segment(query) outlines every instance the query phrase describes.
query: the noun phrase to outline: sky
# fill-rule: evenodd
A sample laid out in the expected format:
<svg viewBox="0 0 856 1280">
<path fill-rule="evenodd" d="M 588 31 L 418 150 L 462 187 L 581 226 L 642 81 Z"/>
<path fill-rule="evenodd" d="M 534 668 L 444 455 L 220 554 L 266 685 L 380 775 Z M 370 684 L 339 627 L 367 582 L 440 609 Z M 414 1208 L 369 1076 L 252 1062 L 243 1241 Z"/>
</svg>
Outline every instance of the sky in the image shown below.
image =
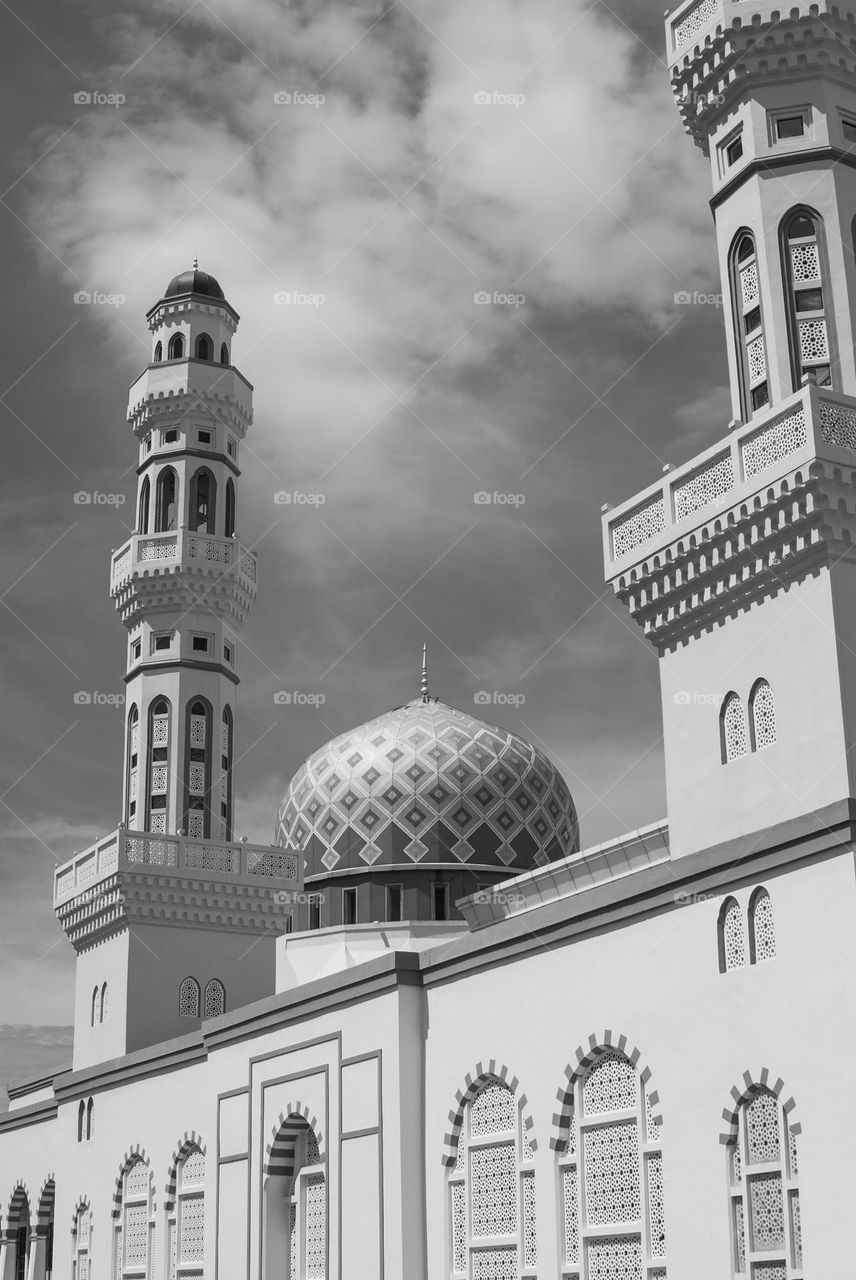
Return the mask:
<svg viewBox="0 0 856 1280">
<path fill-rule="evenodd" d="M 194 257 L 218 278 L 241 319 L 232 359 L 255 387 L 255 423 L 243 449 L 238 534 L 260 554 L 260 597 L 240 639 L 236 833 L 270 841 L 278 802 L 302 760 L 329 738 L 417 695 L 423 641 L 429 644 L 432 694 L 466 710 L 486 691 L 479 713 L 524 735 L 552 755 L 576 797 L 584 848 L 665 815 L 657 657 L 604 585 L 599 514 L 724 434 L 729 417 L 722 308 L 676 301 L 675 294 L 718 292 L 707 161 L 683 133 L 669 90 L 661 11 L 638 0 L 360 0 L 283 4 L 268 0 L 119 0 L 115 3 L 1 0 L 0 39 L 9 59 L 0 90 L 3 317 L 0 629 L 5 710 L 0 793 L 0 1084 L 67 1060 L 74 956 L 50 909 L 53 868 L 118 823 L 121 793 L 121 695 L 125 637 L 108 595 L 109 552 L 125 542 L 134 520 L 136 446 L 125 420 L 128 386 L 148 359 L 145 313 Z M 317 695 L 308 703 L 274 701 L 279 690 Z"/>
</svg>

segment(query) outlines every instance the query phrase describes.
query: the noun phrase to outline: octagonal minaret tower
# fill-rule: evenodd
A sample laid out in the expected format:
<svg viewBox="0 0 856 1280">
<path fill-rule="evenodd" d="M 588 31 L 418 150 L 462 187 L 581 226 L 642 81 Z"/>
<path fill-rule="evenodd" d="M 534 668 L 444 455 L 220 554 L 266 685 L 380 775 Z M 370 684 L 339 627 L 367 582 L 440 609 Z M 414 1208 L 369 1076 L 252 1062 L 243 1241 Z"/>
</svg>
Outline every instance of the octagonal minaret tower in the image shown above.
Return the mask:
<svg viewBox="0 0 856 1280">
<path fill-rule="evenodd" d="M 233 824 L 232 765 L 234 753 L 235 690 L 238 683 L 236 636 L 255 600 L 257 577 L 257 557 L 238 542 L 239 449 L 252 420 L 252 387 L 232 364 L 231 345 L 239 319 L 216 279 L 195 267 L 175 277 L 147 316 L 152 345 L 151 361 L 130 387 L 128 421 L 140 445 L 135 533 L 111 560 L 111 593 L 128 634 L 123 819 L 130 828 L 147 832 L 231 840 Z"/>
</svg>

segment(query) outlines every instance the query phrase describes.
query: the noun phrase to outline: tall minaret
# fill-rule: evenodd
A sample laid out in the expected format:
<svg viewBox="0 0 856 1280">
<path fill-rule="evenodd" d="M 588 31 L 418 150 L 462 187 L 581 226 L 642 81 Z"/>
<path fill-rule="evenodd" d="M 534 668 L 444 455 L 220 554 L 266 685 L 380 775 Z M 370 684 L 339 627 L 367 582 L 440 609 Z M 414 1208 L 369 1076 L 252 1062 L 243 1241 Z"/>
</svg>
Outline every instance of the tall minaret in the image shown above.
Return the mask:
<svg viewBox="0 0 856 1280">
<path fill-rule="evenodd" d="M 111 593 L 128 634 L 124 760 L 123 820 L 129 828 L 147 832 L 231 840 L 233 824 L 232 766 L 234 755 L 235 691 L 238 683 L 236 635 L 251 609 L 257 589 L 257 558 L 237 541 L 239 449 L 252 419 L 252 387 L 232 364 L 231 344 L 239 319 L 216 280 L 195 266 L 175 277 L 147 316 L 152 342 L 152 360 L 130 387 L 128 420 L 140 445 L 135 534 L 112 556 Z"/>
</svg>

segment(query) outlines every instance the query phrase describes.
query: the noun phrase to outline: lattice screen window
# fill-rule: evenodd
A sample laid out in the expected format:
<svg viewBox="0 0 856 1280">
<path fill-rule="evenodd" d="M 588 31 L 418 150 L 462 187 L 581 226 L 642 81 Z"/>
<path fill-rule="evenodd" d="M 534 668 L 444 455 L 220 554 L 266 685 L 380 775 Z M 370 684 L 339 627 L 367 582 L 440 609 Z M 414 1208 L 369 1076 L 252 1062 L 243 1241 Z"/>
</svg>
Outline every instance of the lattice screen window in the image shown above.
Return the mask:
<svg viewBox="0 0 856 1280">
<path fill-rule="evenodd" d="M 724 699 L 720 715 L 721 747 L 723 764 L 745 756 L 749 750 L 749 736 L 745 711 L 742 700 L 736 693 L 730 692 Z"/>
<path fill-rule="evenodd" d="M 791 343 L 791 359 L 794 389 L 798 388 L 805 373 L 812 372 L 818 385 L 830 385 L 831 356 L 829 322 L 826 312 L 826 286 L 823 276 L 823 258 L 820 240 L 820 222 L 814 215 L 804 211 L 791 217 L 786 225 L 784 238 L 786 295 Z"/>
<path fill-rule="evenodd" d="M 802 1244 L 799 1199 L 796 1136 L 789 1129 L 786 1116 L 775 1095 L 759 1085 L 738 1108 L 736 1140 L 727 1148 L 732 1273 L 736 1280 L 773 1280 L 802 1280 Z"/>
<path fill-rule="evenodd" d="M 752 728 L 752 749 L 758 750 L 774 744 L 777 738 L 776 712 L 773 691 L 768 681 L 761 679 L 754 685 L 750 698 L 750 713 Z"/>
<path fill-rule="evenodd" d="M 725 972 L 744 967 L 747 962 L 746 942 L 742 910 L 735 898 L 728 898 L 721 908 L 718 921 L 720 971 Z"/>
<path fill-rule="evenodd" d="M 218 979 L 212 979 L 206 984 L 204 996 L 204 1018 L 211 1018 L 221 1016 L 225 1011 L 225 990 L 223 985 Z"/>
<path fill-rule="evenodd" d="M 73 1234 L 72 1271 L 72 1280 L 89 1280 L 90 1266 L 91 1213 L 88 1206 L 84 1205 L 77 1209 Z"/>
<path fill-rule="evenodd" d="M 289 1264 L 288 1277 L 297 1280 L 327 1280 L 328 1237 L 326 1173 L 315 1134 L 309 1127 L 299 1139 L 297 1152 L 298 1170 L 293 1182 L 291 1197 L 287 1205 L 289 1240 L 288 1244 Z"/>
<path fill-rule="evenodd" d="M 231 709 L 227 706 L 223 711 L 221 730 L 221 747 L 219 780 L 216 789 L 218 794 L 219 806 L 218 824 L 221 839 L 232 840 L 232 765 L 233 743 L 233 723 Z"/>
<path fill-rule="evenodd" d="M 188 836 L 201 839 L 209 834 L 207 818 L 209 799 L 211 767 L 209 736 L 209 711 L 206 703 L 197 698 L 189 705 L 187 730 L 188 756 L 185 775 L 186 795 L 185 805 L 186 809 L 185 822 Z"/>
<path fill-rule="evenodd" d="M 514 1092 L 499 1080 L 487 1080 L 465 1108 L 455 1164 L 449 1175 L 449 1265 L 451 1277 L 491 1280 L 516 1280 L 537 1274 L 537 1210 L 533 1144 L 524 1128 L 520 1108 Z"/>
<path fill-rule="evenodd" d="M 749 914 L 750 957 L 753 964 L 775 958 L 776 952 L 775 925 L 771 898 L 766 889 L 760 888 L 753 894 L 750 905 Z"/>
<path fill-rule="evenodd" d="M 168 1256 L 169 1280 L 204 1280 L 205 1228 L 205 1158 L 199 1147 L 189 1149 L 180 1160 L 176 1172 L 176 1196 L 167 1218 Z"/>
<path fill-rule="evenodd" d="M 754 239 L 749 233 L 742 233 L 737 240 L 731 253 L 731 285 L 735 330 L 735 348 L 741 374 L 741 397 L 744 415 L 748 417 L 769 402 L 766 347 L 764 334 L 759 269 Z"/>
<path fill-rule="evenodd" d="M 182 980 L 179 989 L 179 1015 L 196 1018 L 200 1017 L 200 985 L 193 977 L 189 976 Z"/>
<path fill-rule="evenodd" d="M 170 707 L 165 698 L 158 698 L 152 705 L 149 717 L 149 727 L 148 796 L 146 829 L 152 833 L 165 834 L 166 828 L 169 788 L 170 764 Z"/>
<path fill-rule="evenodd" d="M 607 1049 L 576 1084 L 567 1148 L 560 1158 L 558 1174 L 561 1210 L 561 1275 L 569 1280 L 652 1280 L 656 1276 L 666 1279 L 666 1238 L 661 1131 L 654 1118 L 644 1085 L 633 1064 L 621 1053 Z"/>
<path fill-rule="evenodd" d="M 135 704 L 130 711 L 128 719 L 128 730 L 126 772 L 127 776 L 126 797 L 127 819 L 129 826 L 134 827 L 137 819 L 139 764 L 140 733 L 139 710 Z"/>
<path fill-rule="evenodd" d="M 114 1275 L 117 1280 L 150 1280 L 153 1274 L 152 1267 L 154 1248 L 153 1189 L 150 1169 L 147 1163 L 139 1159 L 129 1166 L 122 1179 L 121 1198 L 118 1219 L 114 1234 Z"/>
</svg>

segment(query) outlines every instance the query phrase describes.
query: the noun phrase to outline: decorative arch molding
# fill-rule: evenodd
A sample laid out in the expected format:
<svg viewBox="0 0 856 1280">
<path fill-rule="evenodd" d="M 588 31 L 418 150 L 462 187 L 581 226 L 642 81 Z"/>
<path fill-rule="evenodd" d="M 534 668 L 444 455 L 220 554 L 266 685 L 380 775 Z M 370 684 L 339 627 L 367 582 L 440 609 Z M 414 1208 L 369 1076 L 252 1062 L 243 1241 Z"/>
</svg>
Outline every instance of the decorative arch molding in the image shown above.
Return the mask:
<svg viewBox="0 0 856 1280">
<path fill-rule="evenodd" d="M 485 1084 L 491 1082 L 502 1084 L 514 1093 L 521 1116 L 523 1128 L 533 1149 L 537 1149 L 533 1121 L 528 1109 L 528 1099 L 524 1093 L 518 1093 L 519 1081 L 506 1064 L 497 1064 L 495 1059 L 491 1059 L 486 1065 L 478 1061 L 473 1072 L 465 1075 L 465 1087 L 457 1092 L 454 1106 L 448 1114 L 449 1128 L 443 1139 L 442 1164 L 446 1167 L 454 1167 L 457 1157 L 457 1148 L 463 1123 L 465 1109 Z"/>
<path fill-rule="evenodd" d="M 785 1094 L 785 1086 L 780 1076 L 776 1078 L 767 1066 L 756 1070 L 751 1069 L 744 1072 L 740 1083 L 733 1086 L 730 1091 L 731 1103 L 722 1110 L 722 1118 L 724 1126 L 719 1135 L 720 1145 L 728 1145 L 736 1141 L 738 1130 L 738 1111 L 756 1089 L 763 1088 L 774 1094 L 782 1107 L 789 1131 L 795 1135 L 802 1133 L 802 1126 L 796 1114 L 796 1105 L 792 1096 Z"/>
<path fill-rule="evenodd" d="M 14 1181 L 12 1191 L 9 1198 L 4 1235 L 7 1240 L 13 1240 L 18 1221 L 17 1217 L 22 1201 L 26 1201 L 28 1211 L 32 1213 L 32 1200 L 27 1183 L 22 1179 Z"/>
<path fill-rule="evenodd" d="M 132 1164 L 141 1161 L 148 1166 L 151 1173 L 151 1163 L 145 1149 L 139 1144 L 135 1144 L 126 1151 L 120 1166 L 119 1171 L 115 1181 L 111 1207 L 111 1216 L 115 1219 L 120 1217 L 123 1192 L 123 1180 L 126 1173 Z"/>
<path fill-rule="evenodd" d="M 76 1236 L 78 1221 L 78 1217 L 81 1212 L 88 1211 L 91 1219 L 92 1212 L 91 1203 L 88 1197 L 84 1195 L 79 1197 L 75 1203 L 72 1214 L 71 1227 L 71 1232 L 72 1236 Z"/>
<path fill-rule="evenodd" d="M 273 1127 L 271 1139 L 266 1148 L 263 1173 L 265 1178 L 272 1176 L 293 1178 L 295 1170 L 297 1138 L 306 1125 L 312 1130 L 318 1143 L 319 1155 L 323 1161 L 325 1155 L 323 1135 L 316 1118 L 304 1104 L 298 1101 L 291 1103 L 282 1111 Z"/>
<path fill-rule="evenodd" d="M 194 1131 L 186 1131 L 179 1143 L 174 1150 L 170 1159 L 168 1179 L 165 1188 L 165 1208 L 168 1212 L 173 1206 L 176 1194 L 178 1169 L 181 1162 L 192 1150 L 197 1149 L 201 1152 L 203 1156 L 207 1156 L 206 1145 L 200 1136 Z"/>
<path fill-rule="evenodd" d="M 44 1180 L 39 1194 L 37 1210 L 37 1222 L 39 1226 L 46 1227 L 53 1218 L 56 1192 L 56 1180 L 55 1175 L 52 1171 Z"/>
<path fill-rule="evenodd" d="M 663 1122 L 658 1091 L 652 1085 L 652 1073 L 638 1048 L 630 1043 L 626 1037 L 606 1029 L 600 1037 L 594 1035 L 590 1036 L 586 1047 L 578 1046 L 574 1054 L 575 1062 L 565 1067 L 565 1083 L 558 1091 L 556 1096 L 560 1110 L 552 1117 L 553 1131 L 550 1141 L 550 1149 L 561 1153 L 567 1150 L 573 1114 L 575 1084 L 606 1052 L 618 1052 L 628 1059 L 637 1071 L 645 1087 L 653 1122 L 659 1127 Z"/>
</svg>

